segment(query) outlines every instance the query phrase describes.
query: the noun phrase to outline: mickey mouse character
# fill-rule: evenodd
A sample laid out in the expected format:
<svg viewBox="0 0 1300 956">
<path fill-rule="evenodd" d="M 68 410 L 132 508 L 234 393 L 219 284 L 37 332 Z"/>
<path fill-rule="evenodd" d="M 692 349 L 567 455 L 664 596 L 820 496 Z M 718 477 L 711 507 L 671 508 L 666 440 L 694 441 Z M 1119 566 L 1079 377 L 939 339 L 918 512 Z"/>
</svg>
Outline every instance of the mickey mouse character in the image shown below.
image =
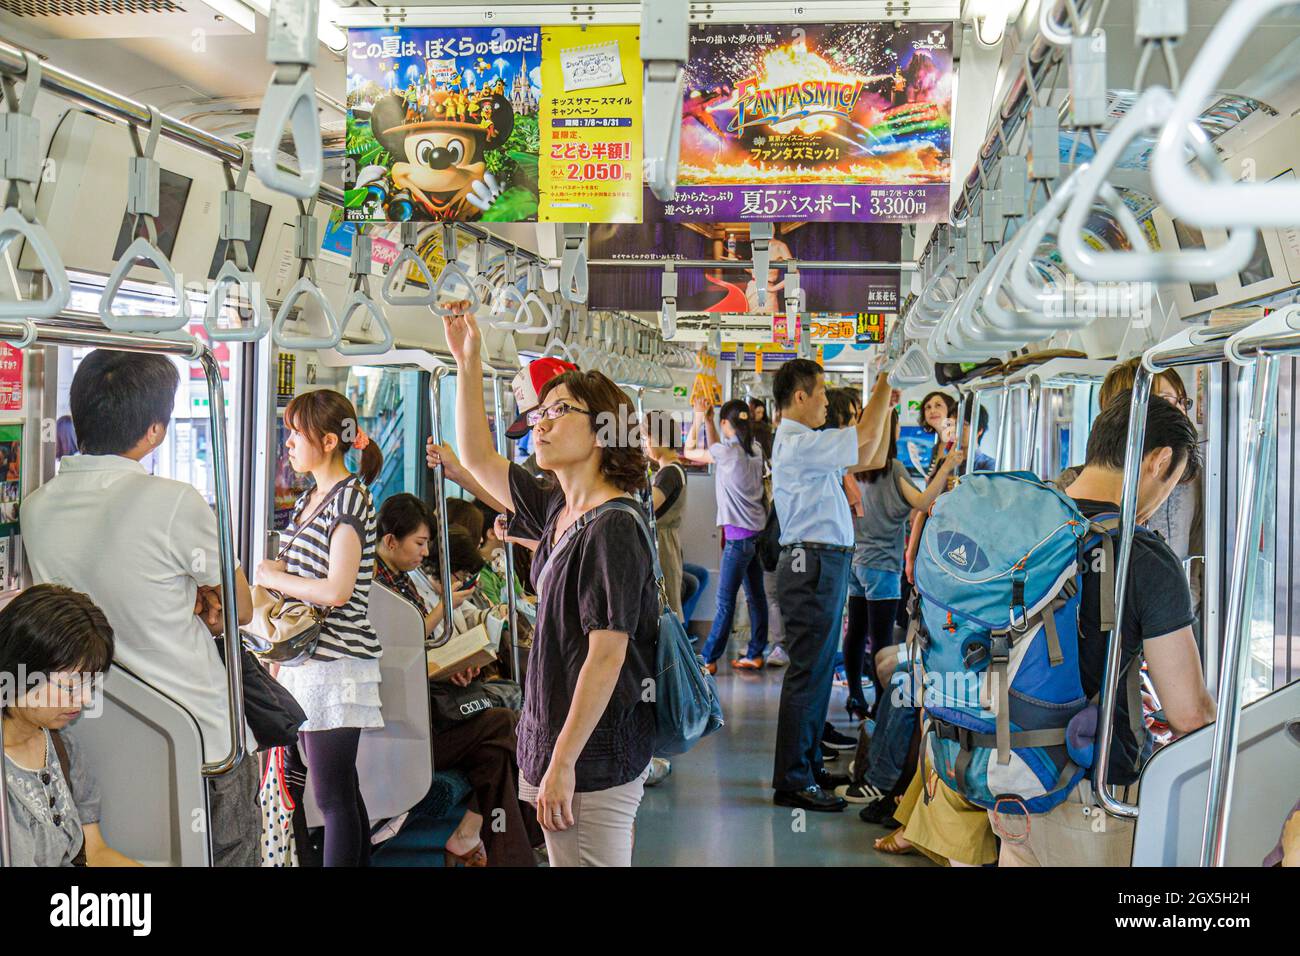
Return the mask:
<svg viewBox="0 0 1300 956">
<path fill-rule="evenodd" d="M 486 167 L 485 152 L 499 147 L 508 138 L 514 127 L 514 112 L 508 98 L 487 90 L 476 95 L 454 91 L 438 90 L 413 102 L 392 93 L 377 101 L 370 116 L 373 135 L 394 159 L 390 173 L 393 186 L 401 190 L 386 201 L 390 219 L 410 219 L 415 211 L 412 200 L 434 221 L 474 219 L 490 207 L 503 190 Z M 357 186 L 375 186 L 386 170 L 373 166 L 360 170 Z"/>
</svg>

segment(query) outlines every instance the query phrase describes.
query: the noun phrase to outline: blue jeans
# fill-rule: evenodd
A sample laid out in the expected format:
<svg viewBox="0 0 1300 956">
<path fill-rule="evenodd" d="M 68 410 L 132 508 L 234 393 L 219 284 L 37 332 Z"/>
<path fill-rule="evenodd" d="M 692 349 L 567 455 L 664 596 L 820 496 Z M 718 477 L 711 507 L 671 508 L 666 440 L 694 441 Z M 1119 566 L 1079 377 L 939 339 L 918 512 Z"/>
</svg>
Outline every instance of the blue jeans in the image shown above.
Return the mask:
<svg viewBox="0 0 1300 956">
<path fill-rule="evenodd" d="M 683 596 L 682 602 L 684 622 L 688 627 L 693 616 L 694 611 L 707 587 L 710 575 L 707 569 L 696 564 L 684 563 L 683 568 L 684 585 L 682 590 L 686 592 L 685 579 L 688 575 L 695 580 L 695 590 L 688 596 Z"/>
<path fill-rule="evenodd" d="M 815 772 L 822 769 L 821 738 L 832 690 L 833 664 L 838 648 L 842 615 L 847 593 L 852 553 L 817 549 L 783 550 L 777 572 L 779 604 L 785 629 L 785 648 L 790 662 L 783 681 L 780 700 L 772 788 L 780 791 L 799 790 L 813 785 Z"/>
<path fill-rule="evenodd" d="M 901 778 L 913 735 L 918 725 L 918 708 L 907 703 L 914 699 L 911 695 L 912 680 L 907 665 L 901 665 L 891 679 L 890 686 L 877 705 L 875 733 L 871 742 L 870 757 L 864 778 L 865 782 L 884 792 L 892 791 Z"/>
<path fill-rule="evenodd" d="M 725 650 L 733 624 L 738 590 L 743 583 L 750 616 L 751 635 L 746 657 L 759 658 L 766 650 L 768 618 L 766 596 L 763 583 L 762 566 L 756 552 L 757 537 L 726 541 L 721 564 L 716 611 L 711 630 L 702 652 L 707 663 L 714 663 Z"/>
</svg>

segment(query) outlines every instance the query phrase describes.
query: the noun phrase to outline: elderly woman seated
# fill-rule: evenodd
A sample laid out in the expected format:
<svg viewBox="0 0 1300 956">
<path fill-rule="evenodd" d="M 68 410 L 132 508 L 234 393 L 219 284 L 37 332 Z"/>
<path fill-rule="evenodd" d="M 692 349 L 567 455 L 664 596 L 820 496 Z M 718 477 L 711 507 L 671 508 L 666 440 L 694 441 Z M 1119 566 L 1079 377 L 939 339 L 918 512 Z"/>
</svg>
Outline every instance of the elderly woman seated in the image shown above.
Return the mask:
<svg viewBox="0 0 1300 956">
<path fill-rule="evenodd" d="M 87 760 L 75 737 L 65 729 L 91 701 L 94 685 L 112 661 L 115 636 L 103 613 L 86 595 L 58 585 L 44 584 L 27 589 L 0 611 L 0 688 L 3 692 L 3 752 L 12 862 L 13 866 L 133 866 L 140 865 L 107 845 L 99 828 L 101 795 Z"/>
</svg>

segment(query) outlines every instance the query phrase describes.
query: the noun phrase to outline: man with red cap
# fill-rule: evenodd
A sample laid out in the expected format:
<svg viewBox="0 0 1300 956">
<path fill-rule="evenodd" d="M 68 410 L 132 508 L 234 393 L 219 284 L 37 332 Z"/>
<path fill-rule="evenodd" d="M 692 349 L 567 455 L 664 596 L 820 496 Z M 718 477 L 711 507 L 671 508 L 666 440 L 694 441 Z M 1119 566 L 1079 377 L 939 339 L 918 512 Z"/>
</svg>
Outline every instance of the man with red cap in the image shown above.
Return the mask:
<svg viewBox="0 0 1300 956">
<path fill-rule="evenodd" d="M 567 372 L 577 370 L 577 366 L 570 362 L 550 357 L 537 359 L 527 364 L 514 377 L 511 387 L 516 400 L 518 415 L 505 431 L 508 438 L 518 441 L 528 434 L 527 413 L 540 404 L 539 394 L 550 381 Z M 444 467 L 446 477 L 465 488 L 470 494 L 499 512 L 506 510 L 486 492 L 460 464 L 448 446 L 435 445 L 431 436 L 426 441 L 426 460 L 430 469 L 441 463 Z M 532 473 L 540 475 L 533 454 L 522 465 Z"/>
</svg>

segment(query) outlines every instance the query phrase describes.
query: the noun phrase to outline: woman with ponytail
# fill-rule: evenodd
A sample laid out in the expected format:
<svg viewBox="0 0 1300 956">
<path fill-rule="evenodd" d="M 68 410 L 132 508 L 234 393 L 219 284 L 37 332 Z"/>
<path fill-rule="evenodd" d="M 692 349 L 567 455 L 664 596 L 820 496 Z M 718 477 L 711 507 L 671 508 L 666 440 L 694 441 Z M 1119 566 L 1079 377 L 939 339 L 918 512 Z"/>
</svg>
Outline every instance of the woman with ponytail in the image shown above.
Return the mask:
<svg viewBox="0 0 1300 956">
<path fill-rule="evenodd" d="M 710 673 L 716 673 L 716 662 L 726 649 L 734 618 L 737 592 L 743 583 L 750 616 L 751 636 L 745 655 L 731 662 L 734 668 L 750 670 L 762 668 L 767 645 L 768 611 L 762 565 L 757 553 L 757 537 L 768 523 L 763 480 L 765 463 L 762 448 L 755 435 L 749 407 L 743 400 L 730 400 L 720 408 L 721 434 L 714 423 L 708 402 L 702 399 L 695 404 L 696 417 L 685 457 L 716 463 L 715 482 L 717 505 L 717 524 L 723 528 L 725 543 L 721 563 L 716 611 L 711 630 L 702 652 Z M 706 427 L 709 445 L 706 451 L 692 451 L 700 423 Z"/>
<path fill-rule="evenodd" d="M 355 766 L 361 729 L 383 727 L 380 705 L 380 646 L 367 614 L 376 556 L 376 517 L 367 485 L 375 479 L 382 464 L 382 454 L 361 428 L 351 401 L 335 391 L 319 390 L 298 395 L 284 411 L 289 433 L 286 446 L 294 471 L 312 476 L 315 484 L 298 499 L 287 535 L 297 533 L 283 561 L 264 560 L 258 567 L 257 582 L 263 586 L 326 611 L 316 652 L 303 665 L 281 668 L 277 679 L 293 694 L 308 715 L 295 747 L 287 752 L 286 767 L 295 801 L 300 803 L 308 771 L 312 774 L 314 794 L 324 819 L 324 866 L 360 866 L 369 864 L 370 828 Z M 346 452 L 355 450 L 361 458 L 355 476 L 345 462 Z"/>
</svg>

